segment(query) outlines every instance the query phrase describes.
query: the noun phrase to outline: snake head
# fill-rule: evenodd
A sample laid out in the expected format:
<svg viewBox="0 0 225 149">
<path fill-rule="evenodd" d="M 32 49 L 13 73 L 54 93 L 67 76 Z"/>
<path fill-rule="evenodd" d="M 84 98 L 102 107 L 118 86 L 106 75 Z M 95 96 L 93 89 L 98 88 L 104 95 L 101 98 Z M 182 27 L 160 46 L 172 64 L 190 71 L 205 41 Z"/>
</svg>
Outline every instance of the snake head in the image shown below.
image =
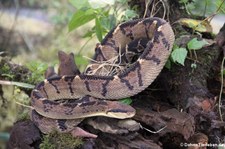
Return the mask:
<svg viewBox="0 0 225 149">
<path fill-rule="evenodd" d="M 106 111 L 106 116 L 109 117 L 120 119 L 124 119 L 133 117 L 135 115 L 136 111 L 134 108 L 129 105 L 124 104 L 120 102 L 114 101 L 109 103 L 111 104 L 109 105 L 110 109 Z"/>
</svg>

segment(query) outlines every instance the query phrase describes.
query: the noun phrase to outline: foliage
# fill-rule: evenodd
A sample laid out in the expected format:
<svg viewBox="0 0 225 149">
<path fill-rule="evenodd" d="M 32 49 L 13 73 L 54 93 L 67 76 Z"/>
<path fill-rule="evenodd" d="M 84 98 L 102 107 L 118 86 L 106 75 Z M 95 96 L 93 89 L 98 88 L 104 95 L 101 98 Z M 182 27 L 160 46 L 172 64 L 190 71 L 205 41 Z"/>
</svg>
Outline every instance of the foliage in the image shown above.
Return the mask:
<svg viewBox="0 0 225 149">
<path fill-rule="evenodd" d="M 1 59 L 0 64 L 0 77 L 6 78 L 4 79 L 7 80 L 14 80 L 16 77 L 15 73 L 12 69 L 11 67 L 12 67 L 10 63 L 8 63 L 9 59 Z"/>
<path fill-rule="evenodd" d="M 184 62 L 186 57 L 187 57 L 187 53 L 188 53 L 186 48 L 176 47 L 178 48 L 175 48 L 171 54 L 171 57 L 176 64 L 176 62 L 184 66 Z"/>
<path fill-rule="evenodd" d="M 102 0 L 84 0 L 80 1 L 76 0 L 69 0 L 70 3 L 76 8 L 76 12 L 73 15 L 68 25 L 69 31 L 72 31 L 92 21 L 94 22 L 94 24 L 91 30 L 89 30 L 85 31 L 83 37 L 85 38 L 89 38 L 88 42 L 89 41 L 95 36 L 96 36 L 100 43 L 107 32 L 108 33 L 116 24 L 117 24 L 122 21 L 130 20 L 132 18 L 137 17 L 137 13 L 133 10 L 128 8 L 127 0 L 106 0 L 108 1 Z M 78 55 L 75 55 L 75 59 L 76 63 L 80 69 L 80 70 L 84 70 L 84 68 L 88 63 L 88 59 L 83 58 L 80 54 L 81 53 L 79 51 Z M 82 47 L 80 50 L 80 51 L 84 48 Z M 84 46 L 87 44 L 86 42 Z"/>
<path fill-rule="evenodd" d="M 119 101 L 125 104 L 130 105 L 132 103 L 132 99 L 129 97 L 127 98 L 122 99 Z"/>
<path fill-rule="evenodd" d="M 75 55 L 75 62 L 76 64 L 79 68 L 79 70 L 85 70 L 85 65 L 86 67 L 89 63 L 88 59 L 83 57 L 82 55 L 78 54 L 79 55 Z"/>
<path fill-rule="evenodd" d="M 8 58 L 7 58 L 0 60 L 0 77 L 5 80 L 0 80 L 0 84 L 3 85 L 13 85 L 25 88 L 33 88 L 34 86 L 30 84 L 22 82 L 23 81 L 27 82 L 27 80 L 29 72 L 27 69 L 27 68 L 24 67 L 16 64 L 10 63 Z M 21 80 L 21 82 L 17 82 L 13 80 Z M 11 81 L 8 81 L 9 80 Z"/>
<path fill-rule="evenodd" d="M 199 16 L 207 16 L 212 14 L 216 12 L 217 12 L 217 11 L 221 4 L 222 4 L 222 6 L 219 10 L 218 12 L 221 13 L 225 13 L 225 3 L 223 3 L 223 0 L 191 0 L 193 1 L 185 0 L 179 0 L 179 4 L 180 3 L 184 5 L 183 10 L 184 8 L 187 12 L 188 13 L 192 15 Z"/>
<path fill-rule="evenodd" d="M 203 39 L 204 40 L 198 40 L 197 38 L 193 38 L 193 39 L 189 41 L 187 45 L 188 49 L 193 50 L 199 50 L 200 49 L 207 44 L 209 43 L 207 42 Z"/>
<path fill-rule="evenodd" d="M 210 33 L 212 32 L 212 28 L 209 22 L 210 21 L 205 20 L 201 21 L 203 20 L 198 20 L 187 18 L 183 18 L 178 21 L 182 26 L 185 26 L 192 29 L 194 32 L 205 33 L 205 32 Z"/>
<path fill-rule="evenodd" d="M 37 83 L 42 81 L 43 79 L 44 81 L 44 75 L 43 75 L 47 69 L 48 67 L 48 65 L 47 64 L 42 62 L 33 61 L 31 62 L 26 65 L 29 70 L 31 71 L 31 75 L 28 79 L 28 83 L 29 82 L 33 84 L 37 84 Z"/>
<path fill-rule="evenodd" d="M 207 44 L 209 44 L 204 40 L 199 40 L 196 38 L 194 38 L 190 40 L 187 44 L 187 48 L 181 47 L 176 46 L 178 45 L 174 45 L 173 50 L 171 54 L 171 58 L 173 62 L 180 64 L 184 66 L 184 63 L 187 56 L 188 50 L 190 51 L 191 50 L 198 50 L 200 49 Z M 196 67 L 194 63 L 192 67 L 192 68 Z"/>
<path fill-rule="evenodd" d="M 126 9 L 128 8 L 127 1 L 125 0 L 110 0 L 106 1 L 100 0 L 86 0 L 80 1 L 74 0 L 70 0 L 70 2 L 77 10 L 73 16 L 69 24 L 69 31 L 71 31 L 93 20 L 95 20 L 95 24 L 92 29 L 92 30 L 87 32 L 85 37 L 91 37 L 95 34 L 97 37 L 99 41 L 101 41 L 103 36 L 109 31 L 119 22 L 124 20 L 128 20 L 131 18 L 137 17 L 137 13 L 134 10 L 130 9 Z"/>
<path fill-rule="evenodd" d="M 30 108 L 29 110 L 25 110 L 18 116 L 17 121 L 21 121 L 30 120 Z"/>
<path fill-rule="evenodd" d="M 78 10 L 73 16 L 69 24 L 69 31 L 70 31 L 77 28 L 82 25 L 85 24 L 90 21 L 94 19 L 96 14 L 95 15 L 95 11 L 92 9 L 80 9 L 82 10 Z"/>
<path fill-rule="evenodd" d="M 73 149 L 78 147 L 83 143 L 81 139 L 82 138 L 75 138 L 70 134 L 65 134 L 59 133 L 55 131 L 46 135 L 44 135 L 42 143 L 40 145 L 40 149 L 51 149 L 60 148 Z"/>
</svg>

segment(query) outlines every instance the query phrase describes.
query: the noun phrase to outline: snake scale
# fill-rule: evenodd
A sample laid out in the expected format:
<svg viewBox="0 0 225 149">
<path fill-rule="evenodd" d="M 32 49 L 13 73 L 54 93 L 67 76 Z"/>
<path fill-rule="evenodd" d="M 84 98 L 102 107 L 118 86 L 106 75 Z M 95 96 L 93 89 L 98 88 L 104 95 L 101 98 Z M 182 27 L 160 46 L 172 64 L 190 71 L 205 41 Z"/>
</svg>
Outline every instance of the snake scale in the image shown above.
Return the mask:
<svg viewBox="0 0 225 149">
<path fill-rule="evenodd" d="M 34 108 L 31 115 L 31 118 L 43 133 L 47 133 L 54 129 L 63 132 L 73 129 L 83 119 L 87 117 L 98 116 L 103 116 L 121 119 L 129 118 L 135 116 L 135 109 L 128 105 L 123 104 L 115 100 L 132 96 L 140 92 L 149 86 L 156 78 L 164 66 L 171 52 L 174 41 L 174 33 L 169 23 L 162 19 L 154 17 L 130 21 L 120 24 L 109 32 L 100 44 L 96 48 L 94 58 L 95 61 L 106 61 L 116 56 L 119 52 L 127 54 L 125 50 L 128 45 L 130 46 L 143 39 L 146 43 L 142 52 L 135 62 L 134 62 L 126 69 L 119 73 L 108 76 L 90 75 L 84 73 L 73 75 L 58 76 L 49 78 L 38 84 L 33 90 L 31 94 L 31 103 Z M 57 102 L 63 99 L 64 100 L 68 100 L 68 102 Z M 95 65 L 93 61 L 91 65 Z"/>
</svg>

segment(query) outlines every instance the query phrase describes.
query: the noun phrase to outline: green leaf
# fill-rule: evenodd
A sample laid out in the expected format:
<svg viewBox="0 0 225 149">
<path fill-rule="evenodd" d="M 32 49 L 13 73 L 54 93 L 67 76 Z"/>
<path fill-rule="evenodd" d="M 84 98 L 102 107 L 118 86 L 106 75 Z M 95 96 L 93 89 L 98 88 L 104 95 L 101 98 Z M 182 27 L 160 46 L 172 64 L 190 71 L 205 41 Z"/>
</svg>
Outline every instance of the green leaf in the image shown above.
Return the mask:
<svg viewBox="0 0 225 149">
<path fill-rule="evenodd" d="M 184 62 L 187 56 L 187 52 L 188 53 L 186 49 L 187 48 L 177 48 L 173 50 L 171 56 L 171 57 L 173 60 L 173 61 L 178 63 L 184 66 Z"/>
<path fill-rule="evenodd" d="M 126 10 L 122 12 L 123 14 L 121 19 L 125 21 L 127 21 L 138 16 L 138 15 L 135 11 L 130 9 L 126 9 Z"/>
<path fill-rule="evenodd" d="M 125 104 L 130 105 L 132 103 L 132 99 L 128 97 L 128 98 L 121 99 L 120 102 L 124 103 Z"/>
<path fill-rule="evenodd" d="M 9 79 L 13 79 L 15 76 L 12 74 L 10 74 L 2 73 L 1 76 L 11 78 Z"/>
<path fill-rule="evenodd" d="M 99 18 L 99 20 L 101 24 L 104 28 L 105 30 L 109 31 L 114 27 L 116 26 L 116 17 L 113 15 L 107 14 L 109 15 L 104 16 Z"/>
<path fill-rule="evenodd" d="M 94 9 L 89 9 L 85 10 L 78 10 L 73 16 L 70 22 L 69 23 L 69 31 L 71 31 L 81 26 L 82 25 L 83 25 L 92 20 L 96 17 L 96 14 Z"/>
<path fill-rule="evenodd" d="M 26 64 L 26 67 L 33 72 L 38 72 L 43 74 L 48 67 L 49 66 L 45 63 L 35 61 L 31 61 L 31 62 Z"/>
<path fill-rule="evenodd" d="M 188 45 L 188 49 L 193 50 L 197 50 L 201 49 L 204 45 L 208 44 L 208 42 L 204 40 L 197 40 L 197 38 L 193 38 L 192 40 L 188 42 L 187 47 Z"/>
<path fill-rule="evenodd" d="M 89 60 L 85 58 L 81 55 L 75 55 L 75 63 L 78 65 L 86 65 L 90 62 L 87 61 Z"/>
<path fill-rule="evenodd" d="M 77 55 L 75 55 L 75 62 L 81 72 L 84 72 L 82 71 L 86 70 L 86 68 L 89 63 L 89 59 L 86 58 L 79 54 Z"/>
<path fill-rule="evenodd" d="M 0 84 L 5 85 L 13 85 L 25 88 L 29 88 L 32 89 L 36 86 L 26 83 L 20 82 L 10 81 L 6 81 L 0 80 Z"/>
<path fill-rule="evenodd" d="M 88 0 L 69 0 L 69 1 L 75 8 L 80 9 L 86 7 L 90 7 L 89 2 L 88 4 Z"/>
<path fill-rule="evenodd" d="M 165 66 L 167 69 L 171 69 L 171 61 L 172 60 L 168 59 L 165 65 Z"/>
<path fill-rule="evenodd" d="M 102 31 L 103 33 L 102 25 L 101 25 L 99 20 L 96 16 L 95 21 L 95 32 L 99 41 L 101 42 L 102 40 Z"/>
<path fill-rule="evenodd" d="M 47 64 L 42 62 L 33 61 L 31 62 L 26 64 L 26 67 L 32 72 L 31 76 L 29 76 L 28 80 L 29 80 L 28 82 L 33 84 L 37 84 L 35 83 L 42 81 L 44 79 L 44 75 L 43 75 L 47 69 L 48 67 L 48 65 Z"/>
<path fill-rule="evenodd" d="M 20 82 L 16 82 L 12 81 L 11 83 L 14 85 L 25 88 L 29 88 L 32 89 L 36 86 L 26 83 Z"/>
<path fill-rule="evenodd" d="M 138 15 L 136 11 L 129 9 L 128 8 L 125 12 L 125 20 L 129 20 L 129 19 L 137 17 Z"/>
</svg>

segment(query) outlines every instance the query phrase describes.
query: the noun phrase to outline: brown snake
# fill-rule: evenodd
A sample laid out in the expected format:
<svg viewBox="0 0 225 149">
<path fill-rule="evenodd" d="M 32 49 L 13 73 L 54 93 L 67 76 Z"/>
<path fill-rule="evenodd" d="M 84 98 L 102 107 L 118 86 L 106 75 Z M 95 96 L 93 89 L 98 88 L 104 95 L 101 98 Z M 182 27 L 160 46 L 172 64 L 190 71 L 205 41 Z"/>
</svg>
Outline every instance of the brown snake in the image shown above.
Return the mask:
<svg viewBox="0 0 225 149">
<path fill-rule="evenodd" d="M 142 39 L 146 41 L 146 45 L 140 45 L 145 48 L 136 61 L 130 64 L 129 68 L 116 74 L 108 76 L 81 74 L 48 78 L 37 85 L 31 94 L 31 103 L 35 110 L 33 110 L 31 118 L 44 133 L 50 132 L 51 128 L 59 129 L 59 131 L 66 131 L 75 127 L 83 118 L 95 116 L 103 116 L 121 119 L 129 118 L 135 115 L 135 110 L 130 106 L 126 105 L 114 100 L 132 96 L 142 91 L 152 83 L 158 75 L 164 66 L 170 54 L 174 41 L 174 33 L 169 23 L 162 19 L 158 18 L 147 18 L 145 19 L 135 20 L 123 23 L 119 25 L 108 33 L 100 45 L 97 46 L 95 50 L 94 60 L 98 62 L 106 61 L 118 55 L 119 51 L 126 54 L 126 47 L 134 45 Z M 69 102 L 57 102 L 63 99 Z M 96 63 L 92 63 L 89 69 L 93 66 Z"/>
</svg>

